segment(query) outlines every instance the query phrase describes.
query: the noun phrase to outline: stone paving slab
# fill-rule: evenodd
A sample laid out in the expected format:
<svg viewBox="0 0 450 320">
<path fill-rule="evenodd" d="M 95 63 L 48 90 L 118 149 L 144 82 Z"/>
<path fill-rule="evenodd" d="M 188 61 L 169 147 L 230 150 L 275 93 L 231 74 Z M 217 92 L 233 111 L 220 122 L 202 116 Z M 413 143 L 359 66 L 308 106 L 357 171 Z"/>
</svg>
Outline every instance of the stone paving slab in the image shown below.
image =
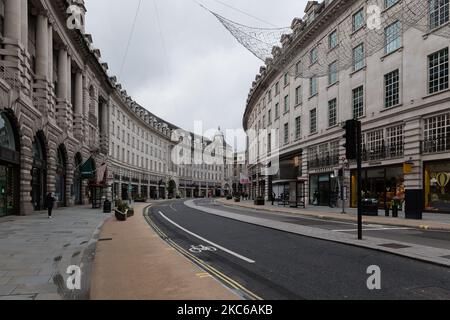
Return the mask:
<svg viewBox="0 0 450 320">
<path fill-rule="evenodd" d="M 143 215 L 143 209 L 148 205 L 142 204 L 135 204 L 135 216 L 124 222 L 119 222 L 114 218 L 109 219 L 102 229 L 101 238 L 113 240 L 99 242 L 97 249 L 92 279 L 91 296 L 92 300 L 201 300 L 205 299 L 212 300 L 238 300 L 240 297 L 211 277 L 199 277 L 205 272 L 171 247 L 162 239 L 155 232 L 149 225 Z"/>
<path fill-rule="evenodd" d="M 96 243 L 100 227 L 111 215 L 85 206 L 81 207 L 64 208 L 54 211 L 53 219 L 48 219 L 46 214 L 39 213 L 28 216 L 11 216 L 0 219 L 0 300 L 56 300 L 72 298 L 76 296 L 73 292 L 69 292 L 65 286 L 68 276 L 66 272 L 70 265 L 82 266 L 81 262 L 86 251 L 89 246 Z"/>
<path fill-rule="evenodd" d="M 205 212 L 223 217 L 248 223 L 278 230 L 318 239 L 367 248 L 379 251 L 387 252 L 398 255 L 444 266 L 450 266 L 450 259 L 445 258 L 450 255 L 450 250 L 402 242 L 370 237 L 366 237 L 362 240 L 358 240 L 355 235 L 336 232 L 332 232 L 328 230 L 304 226 L 301 225 L 255 217 L 241 214 L 233 213 L 222 210 L 195 205 L 194 200 L 190 200 L 185 202 L 188 207 Z M 401 247 L 401 248 L 386 247 L 385 245 L 392 245 L 393 243 Z"/>
<path fill-rule="evenodd" d="M 306 209 L 302 209 L 283 207 L 273 206 L 269 204 L 262 206 L 255 206 L 251 201 L 245 201 L 237 203 L 232 200 L 220 199 L 215 200 L 221 204 L 228 206 L 267 211 L 273 213 L 280 213 L 313 217 L 323 219 L 328 219 L 347 222 L 355 222 L 356 216 L 356 211 L 353 209 L 345 209 L 349 212 L 345 214 L 340 213 L 339 208 L 309 207 Z M 423 220 L 408 220 L 403 217 L 396 218 L 381 216 L 363 216 L 363 222 L 365 223 L 378 224 L 403 227 L 410 227 L 422 229 L 426 229 L 450 231 L 450 215 L 425 213 Z"/>
</svg>

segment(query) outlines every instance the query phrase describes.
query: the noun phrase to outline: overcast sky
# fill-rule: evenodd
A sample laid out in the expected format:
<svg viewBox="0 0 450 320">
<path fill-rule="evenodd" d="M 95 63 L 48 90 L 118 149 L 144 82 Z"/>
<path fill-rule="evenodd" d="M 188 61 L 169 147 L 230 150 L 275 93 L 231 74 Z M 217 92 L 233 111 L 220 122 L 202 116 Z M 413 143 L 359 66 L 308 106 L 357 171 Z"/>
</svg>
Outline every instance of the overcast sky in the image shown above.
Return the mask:
<svg viewBox="0 0 450 320">
<path fill-rule="evenodd" d="M 122 74 L 120 72 L 134 18 L 139 0 L 86 0 L 87 13 L 86 32 L 93 35 L 94 45 L 101 49 L 103 61 L 108 62 L 111 74 L 116 76 L 132 98 L 155 114 L 176 125 L 188 130 L 193 130 L 195 121 L 202 120 L 205 128 L 242 129 L 242 117 L 251 83 L 263 63 L 240 45 L 214 17 L 191 0 L 143 0 L 136 22 L 136 26 Z M 290 26 L 293 17 L 302 17 L 307 0 L 219 0 L 225 3 L 255 16 L 274 25 L 282 27 Z M 227 18 L 243 24 L 259 27 L 271 27 L 229 8 L 214 0 L 198 0 L 209 8 Z"/>
</svg>

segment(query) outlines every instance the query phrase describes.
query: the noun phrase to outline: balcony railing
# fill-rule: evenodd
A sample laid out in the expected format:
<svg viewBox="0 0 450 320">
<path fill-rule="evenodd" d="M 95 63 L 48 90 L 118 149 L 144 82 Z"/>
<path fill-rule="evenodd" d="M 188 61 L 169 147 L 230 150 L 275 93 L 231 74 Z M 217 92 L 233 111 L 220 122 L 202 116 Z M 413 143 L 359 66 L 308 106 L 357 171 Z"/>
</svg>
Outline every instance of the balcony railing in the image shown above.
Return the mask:
<svg viewBox="0 0 450 320">
<path fill-rule="evenodd" d="M 362 155 L 362 161 L 370 161 L 385 160 L 399 158 L 404 156 L 404 148 L 402 144 L 397 144 L 385 145 L 384 143 L 378 147 L 372 148 L 367 145 L 363 146 Z"/>
<path fill-rule="evenodd" d="M 446 135 L 444 135 L 422 141 L 421 144 L 422 153 L 425 154 L 439 153 L 442 152 L 450 151 L 450 134 Z"/>
<path fill-rule="evenodd" d="M 316 157 L 316 159 L 308 161 L 308 168 L 311 169 L 317 169 L 326 167 L 335 166 L 339 164 L 339 155 L 332 155 L 334 156 L 326 155 L 328 156 L 320 157 Z"/>
</svg>

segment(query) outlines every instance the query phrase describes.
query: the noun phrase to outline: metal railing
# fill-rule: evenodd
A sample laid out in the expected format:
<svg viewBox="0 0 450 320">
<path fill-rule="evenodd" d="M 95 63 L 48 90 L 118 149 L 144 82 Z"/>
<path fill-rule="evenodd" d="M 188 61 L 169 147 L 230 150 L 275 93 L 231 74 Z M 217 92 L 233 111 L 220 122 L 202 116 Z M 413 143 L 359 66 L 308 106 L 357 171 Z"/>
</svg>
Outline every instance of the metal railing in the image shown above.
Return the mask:
<svg viewBox="0 0 450 320">
<path fill-rule="evenodd" d="M 443 135 L 428 139 L 421 142 L 421 149 L 423 154 L 429 154 L 450 151 L 450 134 L 446 135 Z"/>
<path fill-rule="evenodd" d="M 325 167 L 335 166 L 339 164 L 339 155 L 326 155 L 328 156 L 318 157 L 318 155 L 315 159 L 308 161 L 308 168 L 311 169 L 317 169 Z"/>
<path fill-rule="evenodd" d="M 362 155 L 362 160 L 365 161 L 388 160 L 389 159 L 399 158 L 404 156 L 404 149 L 403 144 L 395 144 L 387 145 L 383 143 L 383 144 L 379 146 L 374 148 L 367 145 L 363 146 Z"/>
</svg>

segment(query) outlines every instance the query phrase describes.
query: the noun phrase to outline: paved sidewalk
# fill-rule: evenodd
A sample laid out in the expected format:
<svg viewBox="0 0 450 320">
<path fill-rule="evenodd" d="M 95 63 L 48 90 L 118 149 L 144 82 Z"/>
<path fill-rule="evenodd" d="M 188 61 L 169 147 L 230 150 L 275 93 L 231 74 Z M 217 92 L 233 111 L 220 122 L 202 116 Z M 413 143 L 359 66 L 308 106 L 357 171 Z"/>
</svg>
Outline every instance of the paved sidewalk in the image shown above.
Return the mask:
<svg viewBox="0 0 450 320">
<path fill-rule="evenodd" d="M 94 210 L 88 207 L 72 207 L 54 211 L 53 219 L 48 219 L 46 213 L 40 213 L 29 216 L 13 216 L 0 218 L 0 300 L 50 300 L 73 299 L 88 299 L 89 260 L 96 246 L 96 234 L 103 223 L 110 215 L 104 214 L 99 210 Z M 82 274 L 86 274 L 82 282 L 82 291 L 71 292 L 66 288 L 67 274 L 67 268 L 72 265 L 81 266 Z"/>
<path fill-rule="evenodd" d="M 106 222 L 100 234 L 100 241 L 97 247 L 91 286 L 91 299 L 98 300 L 197 300 L 205 299 L 218 300 L 235 300 L 240 298 L 203 271 L 171 247 L 154 232 L 143 216 L 143 209 L 149 204 L 135 204 L 135 216 L 130 218 L 125 222 L 119 222 L 113 217 Z"/>
<path fill-rule="evenodd" d="M 237 203 L 232 200 L 220 199 L 216 199 L 220 203 L 229 206 L 233 206 L 259 210 L 269 211 L 275 213 L 284 213 L 314 217 L 322 219 L 331 219 L 340 221 L 351 222 L 355 222 L 357 213 L 356 209 L 346 208 L 346 214 L 342 214 L 340 208 L 314 207 L 308 207 L 305 209 L 301 209 L 278 206 L 276 205 L 272 206 L 270 202 L 263 206 L 255 206 L 252 201 L 244 201 Z M 450 214 L 441 214 L 423 213 L 423 220 L 406 220 L 402 214 L 399 215 L 399 218 L 385 217 L 384 212 L 380 212 L 378 217 L 366 216 L 363 217 L 363 223 L 388 225 L 392 226 L 409 227 L 422 229 L 443 230 L 450 230 Z"/>
</svg>

